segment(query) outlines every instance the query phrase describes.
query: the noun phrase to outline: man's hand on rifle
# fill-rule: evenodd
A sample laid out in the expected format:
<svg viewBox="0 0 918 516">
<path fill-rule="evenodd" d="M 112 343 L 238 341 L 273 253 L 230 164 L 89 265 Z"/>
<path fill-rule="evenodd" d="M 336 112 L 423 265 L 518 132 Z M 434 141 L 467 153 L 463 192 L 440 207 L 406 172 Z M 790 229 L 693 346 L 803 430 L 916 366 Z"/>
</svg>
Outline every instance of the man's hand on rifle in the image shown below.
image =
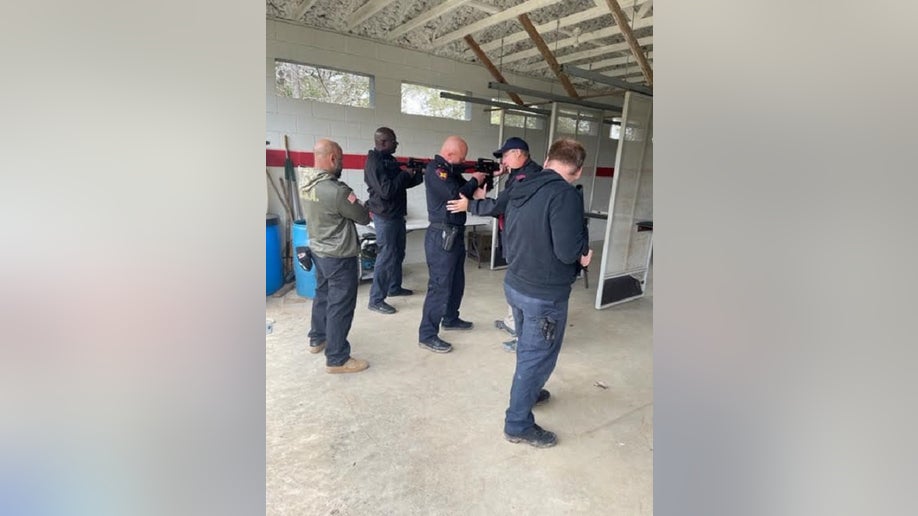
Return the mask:
<svg viewBox="0 0 918 516">
<path fill-rule="evenodd" d="M 473 194 L 473 198 L 476 199 L 483 199 L 486 197 L 487 189 L 487 184 L 482 184 L 481 187 L 476 189 Z"/>
</svg>

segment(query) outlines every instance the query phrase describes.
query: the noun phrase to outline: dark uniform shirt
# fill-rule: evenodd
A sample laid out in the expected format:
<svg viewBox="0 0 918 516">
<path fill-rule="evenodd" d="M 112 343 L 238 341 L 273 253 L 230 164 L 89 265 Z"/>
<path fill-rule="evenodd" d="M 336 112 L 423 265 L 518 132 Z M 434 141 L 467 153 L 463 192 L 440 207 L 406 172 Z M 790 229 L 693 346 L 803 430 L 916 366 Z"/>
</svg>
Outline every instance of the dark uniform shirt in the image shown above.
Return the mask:
<svg viewBox="0 0 918 516">
<path fill-rule="evenodd" d="M 368 154 L 364 169 L 369 198 L 366 204 L 370 211 L 386 218 L 392 218 L 407 215 L 407 189 L 419 185 L 423 180 L 424 176 L 416 173 L 412 176 L 409 172 L 401 170 L 401 167 L 392 155 L 372 149 Z"/>
<path fill-rule="evenodd" d="M 457 166 L 450 165 L 441 155 L 435 155 L 434 159 L 429 162 L 425 171 L 426 192 L 429 222 L 434 223 L 447 224 L 459 226 L 464 226 L 466 221 L 466 212 L 450 213 L 446 210 L 446 203 L 450 200 L 459 199 L 460 193 L 471 199 L 476 189 L 480 186 L 474 176 L 468 180 L 464 179 L 461 173 L 463 169 L 461 165 Z"/>
</svg>

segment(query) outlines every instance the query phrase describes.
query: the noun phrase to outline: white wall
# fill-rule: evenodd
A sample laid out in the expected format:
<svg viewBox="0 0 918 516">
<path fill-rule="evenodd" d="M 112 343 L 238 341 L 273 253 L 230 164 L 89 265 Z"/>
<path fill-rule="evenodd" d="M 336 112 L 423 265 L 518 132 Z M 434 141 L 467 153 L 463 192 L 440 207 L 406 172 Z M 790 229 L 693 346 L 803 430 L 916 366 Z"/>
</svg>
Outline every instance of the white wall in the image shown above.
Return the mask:
<svg viewBox="0 0 918 516">
<path fill-rule="evenodd" d="M 266 92 L 266 139 L 271 149 L 284 149 L 284 135 L 288 135 L 292 151 L 311 151 L 317 139 L 327 137 L 339 142 L 345 154 L 364 154 L 373 147 L 372 135 L 376 128 L 387 125 L 396 132 L 399 143 L 396 155 L 423 158 L 432 158 L 448 135 L 457 134 L 469 143 L 468 159 L 492 156 L 493 150 L 499 147 L 498 127 L 490 124 L 486 106 L 473 104 L 471 121 L 462 121 L 403 114 L 400 110 L 401 81 L 406 81 L 463 92 L 486 98 L 497 97 L 497 91 L 488 89 L 487 82 L 494 80 L 483 66 L 455 61 L 358 38 L 267 19 Z M 275 96 L 275 59 L 283 59 L 374 75 L 375 81 L 375 108 L 360 108 Z M 539 162 L 544 161 L 548 128 L 543 131 L 506 128 L 504 137 L 521 136 L 530 144 L 533 158 Z M 559 83 L 504 74 L 510 84 L 546 92 L 563 93 Z M 406 263 L 424 263 L 423 231 L 409 233 Z M 426 199 L 422 185 L 408 191 L 409 217 L 426 217 Z M 596 136 L 580 137 L 588 152 L 583 181 L 587 197 L 595 158 Z M 342 179 L 352 187 L 362 200 L 368 198 L 361 170 L 345 170 Z M 599 166 L 613 167 L 617 142 L 604 137 L 600 152 Z M 283 216 L 283 210 L 272 190 L 268 195 L 268 211 Z M 611 184 L 608 178 L 597 178 L 597 192 L 610 189 Z M 595 223 L 590 225 L 592 239 L 601 239 L 603 227 Z M 283 177 L 283 167 L 269 167 L 273 177 Z"/>
</svg>

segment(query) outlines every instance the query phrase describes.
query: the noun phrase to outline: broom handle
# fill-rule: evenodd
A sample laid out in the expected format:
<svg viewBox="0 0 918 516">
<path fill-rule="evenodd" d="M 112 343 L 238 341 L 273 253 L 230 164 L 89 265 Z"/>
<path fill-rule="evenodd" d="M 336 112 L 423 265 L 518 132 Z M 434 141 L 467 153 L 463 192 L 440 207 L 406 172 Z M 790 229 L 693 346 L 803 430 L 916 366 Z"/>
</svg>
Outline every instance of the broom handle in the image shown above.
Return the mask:
<svg viewBox="0 0 918 516">
<path fill-rule="evenodd" d="M 290 216 L 292 212 L 289 206 L 284 197 L 280 192 L 274 182 L 273 179 L 266 168 L 266 175 L 271 186 L 281 203 L 288 217 Z"/>
</svg>

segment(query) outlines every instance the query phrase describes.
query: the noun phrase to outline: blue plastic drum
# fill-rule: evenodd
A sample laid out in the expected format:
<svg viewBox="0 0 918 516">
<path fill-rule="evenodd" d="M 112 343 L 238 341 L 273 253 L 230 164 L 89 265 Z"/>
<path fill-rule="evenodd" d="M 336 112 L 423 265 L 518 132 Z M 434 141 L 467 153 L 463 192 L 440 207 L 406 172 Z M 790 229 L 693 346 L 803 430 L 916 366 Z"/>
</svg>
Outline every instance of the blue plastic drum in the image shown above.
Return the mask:
<svg viewBox="0 0 918 516">
<path fill-rule="evenodd" d="M 281 233 L 279 229 L 279 217 L 275 214 L 266 214 L 266 295 L 270 295 L 277 291 L 284 283 L 283 273 Z"/>
</svg>

